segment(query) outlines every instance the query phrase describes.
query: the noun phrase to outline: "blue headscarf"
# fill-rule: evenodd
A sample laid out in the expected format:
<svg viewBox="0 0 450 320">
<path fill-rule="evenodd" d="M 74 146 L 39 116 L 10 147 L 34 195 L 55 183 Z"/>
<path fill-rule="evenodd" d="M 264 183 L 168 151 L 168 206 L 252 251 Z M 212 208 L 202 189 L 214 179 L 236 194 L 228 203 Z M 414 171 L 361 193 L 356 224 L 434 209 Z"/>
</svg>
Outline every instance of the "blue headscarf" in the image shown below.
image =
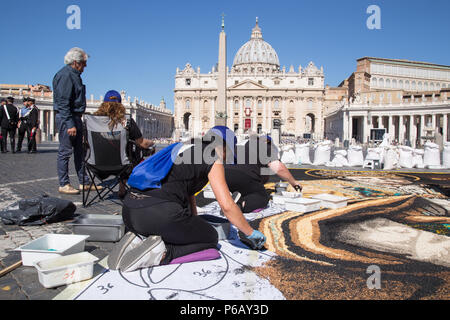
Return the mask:
<svg viewBox="0 0 450 320">
<path fill-rule="evenodd" d="M 237 139 L 233 131 L 228 128 L 229 127 L 223 126 L 216 126 L 212 128 L 205 134 L 204 140 L 205 138 L 210 140 L 212 136 L 219 138 L 227 148 L 227 160 L 232 159 L 234 164 L 236 159 L 235 151 L 235 148 L 237 143 Z M 230 153 L 233 157 L 234 158 L 229 157 L 228 153 L 229 155 Z"/>
</svg>

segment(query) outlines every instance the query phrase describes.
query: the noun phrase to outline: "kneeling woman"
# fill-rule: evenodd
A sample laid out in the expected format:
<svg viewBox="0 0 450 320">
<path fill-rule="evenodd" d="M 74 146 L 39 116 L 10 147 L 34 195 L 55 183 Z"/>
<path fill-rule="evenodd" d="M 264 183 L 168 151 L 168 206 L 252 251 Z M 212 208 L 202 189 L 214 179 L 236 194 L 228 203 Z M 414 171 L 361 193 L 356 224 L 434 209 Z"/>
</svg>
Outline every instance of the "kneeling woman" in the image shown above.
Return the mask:
<svg viewBox="0 0 450 320">
<path fill-rule="evenodd" d="M 109 268 L 115 270 L 132 271 L 140 268 L 169 263 L 175 259 L 199 252 L 208 251 L 210 255 L 217 257 L 218 234 L 210 224 L 197 215 L 195 196 L 209 181 L 221 209 L 230 222 L 246 235 L 248 239 L 258 247 L 262 247 L 266 239 L 262 233 L 252 229 L 231 197 L 225 178 L 223 162 L 233 157 L 236 140 L 233 132 L 226 127 L 218 126 L 212 129 L 200 140 L 193 140 L 191 145 L 174 144 L 160 151 L 135 168 L 128 181 L 132 191 L 124 198 L 122 215 L 126 227 L 130 230 L 113 249 L 108 259 Z"/>
</svg>

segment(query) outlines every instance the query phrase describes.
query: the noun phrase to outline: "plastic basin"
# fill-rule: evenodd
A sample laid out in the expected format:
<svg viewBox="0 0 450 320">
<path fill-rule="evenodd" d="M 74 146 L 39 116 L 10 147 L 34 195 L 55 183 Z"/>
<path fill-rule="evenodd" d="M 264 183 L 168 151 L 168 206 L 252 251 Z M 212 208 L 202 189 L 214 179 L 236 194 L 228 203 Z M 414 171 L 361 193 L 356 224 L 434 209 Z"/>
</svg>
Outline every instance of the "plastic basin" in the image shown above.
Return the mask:
<svg viewBox="0 0 450 320">
<path fill-rule="evenodd" d="M 24 245 L 14 250 L 21 252 L 22 264 L 25 266 L 33 266 L 35 262 L 37 262 L 56 257 L 78 253 L 84 251 L 85 245 L 85 240 L 90 236 L 86 235 L 78 235 L 56 234 L 47 234 Z"/>
<path fill-rule="evenodd" d="M 37 270 L 40 283 L 46 288 L 51 288 L 89 279 L 93 277 L 93 270 L 94 262 L 98 261 L 99 259 L 93 255 L 87 252 L 83 252 L 79 253 L 58 257 L 41 261 L 34 264 Z"/>
</svg>

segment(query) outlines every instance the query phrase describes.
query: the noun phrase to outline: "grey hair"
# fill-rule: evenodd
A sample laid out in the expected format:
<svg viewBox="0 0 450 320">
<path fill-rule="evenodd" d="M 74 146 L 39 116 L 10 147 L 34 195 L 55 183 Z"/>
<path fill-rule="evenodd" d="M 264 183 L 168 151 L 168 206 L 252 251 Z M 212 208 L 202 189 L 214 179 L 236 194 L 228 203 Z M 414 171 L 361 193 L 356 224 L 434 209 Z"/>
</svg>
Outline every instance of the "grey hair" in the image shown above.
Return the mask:
<svg viewBox="0 0 450 320">
<path fill-rule="evenodd" d="M 66 54 L 64 58 L 64 62 L 66 65 L 70 65 L 74 62 L 78 62 L 87 61 L 87 60 L 89 57 L 86 52 L 83 49 L 76 47 L 72 48 L 66 53 Z"/>
</svg>

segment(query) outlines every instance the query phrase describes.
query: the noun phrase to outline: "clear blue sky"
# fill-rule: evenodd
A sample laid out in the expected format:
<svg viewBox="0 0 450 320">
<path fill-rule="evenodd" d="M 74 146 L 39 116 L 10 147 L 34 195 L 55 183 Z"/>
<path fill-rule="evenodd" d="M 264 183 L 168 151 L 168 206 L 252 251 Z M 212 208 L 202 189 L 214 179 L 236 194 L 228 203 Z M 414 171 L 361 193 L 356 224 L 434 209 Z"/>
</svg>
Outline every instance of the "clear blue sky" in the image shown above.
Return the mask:
<svg viewBox="0 0 450 320">
<path fill-rule="evenodd" d="M 72 47 L 78 46 L 86 50 L 91 56 L 83 77 L 87 90 L 87 96 L 94 94 L 97 99 L 109 89 L 124 90 L 132 97 L 136 96 L 157 105 L 163 95 L 169 108 L 173 110 L 174 75 L 177 67 L 183 68 L 187 61 L 206 74 L 217 61 L 221 15 L 224 11 L 228 46 L 227 55 L 228 64 L 231 68 L 235 53 L 250 37 L 251 31 L 258 15 L 264 39 L 277 51 L 281 65 L 306 66 L 311 60 L 319 67 L 324 66 L 326 84 L 336 86 L 355 70 L 357 57 L 370 56 L 414 60 L 449 65 L 450 0 L 417 1 L 413 0 L 340 0 L 310 0 L 245 1 L 228 0 L 224 1 L 208 0 L 175 1 L 133 0 L 43 0 L 39 1 L 23 0 L 19 1 L 2 1 L 0 27 L 2 31 L 0 55 L 0 83 L 25 84 L 51 84 L 53 76 L 63 65 L 64 54 Z M 71 3 L 81 7 L 81 30 L 68 30 L 66 26 L 67 15 L 66 10 Z M 369 30 L 366 26 L 367 15 L 366 10 L 370 4 L 377 4 L 381 10 L 381 30 Z"/>
</svg>

